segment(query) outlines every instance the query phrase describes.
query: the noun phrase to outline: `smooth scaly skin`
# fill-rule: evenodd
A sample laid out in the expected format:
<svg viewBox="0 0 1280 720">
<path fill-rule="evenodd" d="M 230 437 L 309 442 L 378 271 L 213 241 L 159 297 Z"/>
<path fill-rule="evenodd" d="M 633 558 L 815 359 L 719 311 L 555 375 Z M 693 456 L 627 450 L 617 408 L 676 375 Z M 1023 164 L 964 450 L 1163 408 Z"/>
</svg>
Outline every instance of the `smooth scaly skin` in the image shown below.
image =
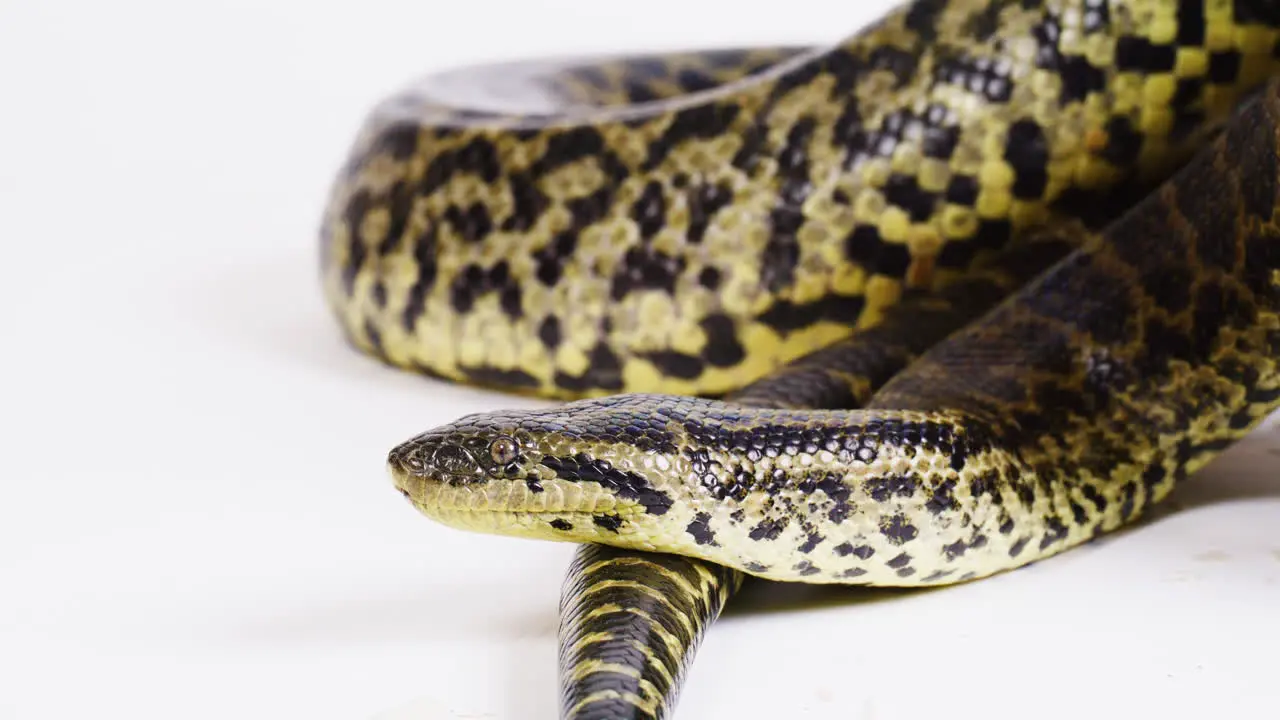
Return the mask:
<svg viewBox="0 0 1280 720">
<path fill-rule="evenodd" d="M 726 393 L 878 320 L 905 287 L 932 288 L 962 274 L 981 253 L 1005 246 L 1027 228 L 1106 197 L 1119 182 L 1162 175 L 1182 161 L 1251 86 L 1274 70 L 1275 11 L 1270 2 L 1234 2 L 1234 7 L 1268 6 L 1244 27 L 1232 20 L 1232 3 L 1204 2 L 1195 34 L 1178 30 L 1179 3 L 1171 0 L 1060 0 L 1043 8 L 1018 0 L 920 0 L 828 51 L 802 53 L 765 72 L 714 89 L 625 106 L 585 106 L 542 73 L 583 74 L 561 66 L 445 76 L 388 101 L 374 112 L 337 184 L 322 228 L 327 298 L 353 343 L 393 364 L 460 381 L 559 397 L 643 391 L 701 395 Z M 523 116 L 467 107 L 446 97 L 460 87 L 514 97 L 532 110 Z"/>
<path fill-rule="evenodd" d="M 979 320 L 937 345 L 873 396 L 866 410 L 796 412 L 669 396 L 633 395 L 585 401 L 550 410 L 474 415 L 411 440 L 392 451 L 389 460 L 398 486 L 425 514 L 458 527 L 691 555 L 762 577 L 793 581 L 905 586 L 944 584 L 976 578 L 1046 558 L 1134 520 L 1182 480 L 1253 429 L 1280 404 L 1280 162 L 1280 87 L 1278 82 L 1185 171 L 1117 223 Z M 486 454 L 498 438 L 515 439 L 520 450 L 503 465 Z"/>
<path fill-rule="evenodd" d="M 1270 31 L 1264 32 L 1258 26 L 1243 32 L 1231 32 L 1227 29 L 1231 22 L 1230 7 L 1222 10 L 1226 15 L 1215 15 L 1212 9 L 1207 13 L 1201 13 L 1201 18 L 1208 28 L 1198 33 L 1194 29 L 1200 22 L 1184 22 L 1189 18 L 1197 18 L 1194 8 L 1194 3 L 1184 4 L 1183 13 L 1189 13 L 1185 16 L 1178 14 L 1179 23 L 1170 23 L 1169 19 L 1178 11 L 1172 3 L 1109 3 L 1104 9 L 1100 4 L 1094 3 L 1087 6 L 1082 5 L 1075 19 L 1083 20 L 1083 28 L 1088 29 L 1091 23 L 1098 24 L 1089 33 L 1091 40 L 1096 41 L 1100 35 L 1102 42 L 1094 42 L 1085 53 L 1094 59 L 1105 58 L 1107 52 L 1105 46 L 1114 37 L 1124 35 L 1126 18 L 1124 22 L 1117 22 L 1117 17 L 1124 17 L 1126 10 L 1132 13 L 1133 22 L 1128 23 L 1130 27 L 1139 27 L 1143 35 L 1154 41 L 1156 46 L 1141 47 L 1130 44 L 1124 54 L 1130 58 L 1146 58 L 1152 66 L 1147 68 L 1148 82 L 1134 82 L 1135 74 L 1131 72 L 1119 77 L 1110 77 L 1106 82 L 1111 91 L 1101 95 L 1102 104 L 1114 104 L 1111 110 L 1120 109 L 1115 117 L 1127 117 L 1131 120 L 1138 120 L 1138 126 L 1148 133 L 1146 143 L 1142 152 L 1134 152 L 1139 158 L 1134 161 L 1133 167 L 1147 170 L 1160 167 L 1169 159 L 1178 159 L 1181 149 L 1196 140 L 1197 132 L 1185 132 L 1181 136 L 1188 142 L 1172 143 L 1172 152 L 1164 152 L 1170 148 L 1161 145 L 1160 134 L 1170 129 L 1169 124 L 1161 122 L 1161 117 L 1167 118 L 1170 114 L 1169 109 L 1179 105 L 1181 109 L 1171 114 L 1178 115 L 1178 122 L 1174 123 L 1181 129 L 1211 127 L 1215 120 L 1221 118 L 1221 111 L 1229 107 L 1242 88 L 1250 86 L 1253 80 L 1269 72 L 1271 67 L 1263 68 L 1266 64 L 1266 51 L 1272 35 Z M 1183 84 L 1188 83 L 1184 76 L 1202 76 L 1207 73 L 1214 79 L 1209 85 L 1222 86 L 1221 90 L 1210 92 L 1211 99 L 1206 108 L 1196 108 L 1196 101 L 1194 91 L 1189 96 L 1186 87 L 1179 87 L 1178 97 L 1174 99 L 1161 89 L 1172 87 L 1168 74 L 1158 67 L 1162 62 L 1161 58 L 1170 54 L 1164 53 L 1165 40 L 1174 37 L 1182 45 L 1208 44 L 1213 50 L 1210 63 L 1202 61 L 1207 55 L 1197 53 L 1193 50 L 1180 50 L 1176 57 L 1175 74 L 1184 77 Z M 561 84 L 566 90 L 560 100 L 565 108 L 570 108 L 574 101 L 581 105 L 602 105 L 620 99 L 624 92 L 617 91 L 618 87 L 637 87 L 649 84 L 648 78 L 644 83 L 629 83 L 625 81 L 627 74 L 625 65 L 612 65 L 611 72 L 603 74 L 612 78 L 610 82 L 598 83 L 581 83 L 582 73 L 567 72 L 562 75 L 572 80 Z M 340 201 L 354 199 L 358 201 L 346 207 L 347 228 L 338 228 L 337 233 L 333 233 L 329 240 L 341 240 L 344 231 L 351 237 L 351 227 L 360 227 L 368 237 L 357 237 L 357 240 L 368 241 L 379 232 L 379 223 L 386 221 L 379 213 L 377 192 L 362 194 L 358 191 L 352 196 L 343 197 L 343 191 L 339 189 L 334 208 L 340 208 Z M 1061 62 L 1058 68 L 1061 77 L 1068 77 L 1070 73 L 1081 69 L 1078 59 L 1074 59 L 1070 56 L 1079 55 L 1072 47 L 1080 47 L 1080 37 L 1071 38 L 1071 13 L 1069 9 L 1059 14 L 1059 32 L 1044 32 L 1036 36 L 1042 51 L 1052 44 L 1054 50 L 1066 50 L 1052 59 Z M 797 380 L 807 380 L 817 378 L 825 378 L 838 390 L 838 381 L 842 378 L 849 381 L 856 391 L 865 391 L 870 385 L 867 379 L 851 377 L 852 373 L 842 373 L 837 370 L 823 369 L 820 363 L 814 363 L 820 355 L 811 358 L 809 373 L 801 372 L 792 373 Z M 1143 137 L 1103 137 L 1086 133 L 1082 136 L 1091 141 L 1101 137 L 1107 142 L 1092 148 L 1108 158 L 1108 163 L 1128 167 L 1123 160 L 1116 162 L 1116 156 L 1124 156 L 1126 147 L 1134 147 L 1134 140 L 1140 141 Z M 1260 3 L 1234 3 L 1235 9 L 1241 9 L 1252 17 L 1239 19 L 1257 20 L 1254 26 L 1263 22 L 1270 24 L 1275 22 L 1276 9 L 1274 4 Z M 366 263 L 368 253 L 366 248 L 365 255 L 358 264 L 348 264 L 346 270 L 351 270 L 352 274 L 379 277 L 389 269 L 394 269 L 394 263 L 382 262 L 370 265 Z M 361 342 L 360 333 L 366 333 L 376 346 L 381 338 L 378 324 L 370 322 L 361 327 L 351 326 L 353 339 L 368 349 L 370 342 Z M 877 290 L 882 291 L 887 290 L 883 283 L 878 286 L 874 283 L 864 283 L 868 288 L 868 299 L 873 310 L 878 301 L 883 305 L 891 304 L 894 294 L 891 290 L 877 296 Z M 509 375 L 480 372 L 469 378 L 478 382 L 505 384 L 503 380 L 515 378 L 521 381 L 517 383 L 527 387 L 527 379 L 521 375 Z M 374 158 L 372 162 L 372 173 L 365 169 L 365 181 L 372 181 L 364 190 L 377 190 L 379 181 L 379 174 L 388 169 L 387 164 L 378 165 L 380 159 Z M 649 92 L 649 96 L 656 97 L 672 94 L 680 89 L 680 83 L 663 82 L 659 77 L 655 90 L 642 92 Z M 1038 176 L 1037 168 L 1027 167 L 1018 163 L 1008 163 L 1016 175 L 1015 185 L 1023 182 L 1028 173 L 1030 177 Z M 934 3 L 919 3 L 908 15 L 928 15 L 932 13 L 931 9 L 942 5 Z M 983 8 L 978 8 L 978 4 L 953 3 L 954 8 L 958 8 L 963 12 L 973 12 L 973 18 L 984 14 Z M 389 301 L 389 293 L 386 285 L 379 293 L 379 285 L 376 281 L 372 286 L 372 298 L 376 304 L 380 298 Z M 859 259 L 855 251 L 854 232 L 847 239 L 847 250 L 853 265 L 859 264 Z M 448 259 L 450 246 L 437 246 L 422 250 L 422 256 L 428 255 L 430 250 L 439 251 L 438 258 Z M 809 391 L 809 396 L 821 396 L 822 392 L 814 391 L 814 385 L 807 382 L 797 382 L 792 388 Z M 787 341 L 796 341 L 797 348 L 804 343 L 803 333 L 783 333 Z M 1144 17 L 1147 10 L 1166 8 L 1165 19 Z M 890 205 L 896 204 L 903 197 L 901 192 L 882 192 L 890 201 Z M 591 388 L 578 388 L 583 383 L 575 382 L 572 387 L 567 389 L 567 393 L 591 392 Z M 877 100 L 886 99 L 886 105 L 892 106 L 892 101 L 902 101 L 902 93 L 892 97 L 883 95 Z M 350 307 L 349 300 L 339 296 L 334 305 L 340 308 Z M 580 97 L 570 98 L 572 87 L 586 87 Z M 1234 47 L 1243 51 L 1243 61 L 1236 62 L 1237 58 L 1230 51 Z M 1126 173 L 1121 172 L 1114 178 L 1103 178 L 1103 182 L 1096 187 L 1101 187 L 1117 178 L 1123 178 Z M 1041 53 L 1041 65 L 1050 75 L 1055 69 L 1052 64 L 1045 64 Z M 630 96 L 630 100 L 643 99 L 635 90 L 628 90 L 624 93 Z M 873 313 L 864 313 L 860 316 L 864 323 L 877 318 Z M 335 257 L 342 255 L 343 247 L 337 247 L 337 254 L 330 255 L 330 268 L 334 268 L 333 261 Z M 498 324 L 493 322 L 493 314 L 490 314 L 489 322 L 485 324 L 485 329 L 491 329 Z M 898 147 L 909 147 L 914 144 L 909 138 L 904 142 L 900 142 Z M 1049 31 L 1053 23 L 1042 23 L 1038 29 Z M 587 124 L 594 123 L 597 118 L 586 117 L 580 121 Z M 593 354 L 593 359 L 609 359 L 607 354 Z M 404 193 L 402 188 L 397 199 L 403 208 Z M 591 99 L 592 92 L 600 92 L 600 101 Z M 379 130 L 379 120 L 375 120 L 371 127 L 375 132 Z M 725 79 L 731 79 L 732 70 L 726 74 L 722 73 L 721 82 Z M 363 223 L 371 215 L 365 212 L 372 207 L 372 219 L 370 223 Z M 790 406 L 798 407 L 804 406 L 806 402 L 791 402 Z M 827 360 L 838 359 L 839 354 L 827 354 Z M 398 233 L 388 232 L 383 240 L 388 240 Z M 1011 21 L 1005 28 L 1016 28 L 1019 24 Z M 1135 94 L 1135 88 L 1143 87 L 1145 85 L 1143 94 Z M 755 348 L 750 346 L 745 348 L 748 355 L 753 354 Z M 379 252 L 389 246 L 384 242 L 378 245 Z M 868 127 L 874 127 L 874 118 L 868 118 Z M 809 218 L 810 222 L 818 224 L 822 218 Z M 396 140 L 391 134 L 389 147 L 393 147 Z M 1014 223 L 1014 230 L 1023 227 L 1024 223 Z M 600 329 L 608 329 L 609 323 L 600 323 Z M 914 23 L 911 32 L 918 31 L 919 23 Z M 1057 118 L 1070 117 L 1070 113 L 1061 113 Z M 1008 105 L 1017 107 L 1017 100 L 1011 100 Z M 1010 37 L 1018 37 L 1018 31 L 1010 32 Z M 1093 21 L 1101 18 L 1107 21 L 1100 24 Z M 698 87 L 698 83 L 690 83 L 689 89 Z M 1208 109 L 1208 113 L 1200 114 L 1196 110 Z M 394 219 L 397 213 L 383 213 Z M 919 287 L 928 287 L 929 283 L 921 282 Z M 910 97 L 906 97 L 905 105 L 910 105 Z M 1189 105 L 1181 105 L 1186 100 L 1192 100 Z M 357 165 L 360 160 L 370 160 L 366 156 L 352 165 Z M 557 84 L 553 82 L 547 82 L 548 87 Z M 1011 237 L 1017 237 L 1018 233 L 1009 233 Z M 865 251 L 861 260 L 868 259 Z M 1007 155 L 1019 155 L 1014 152 L 1007 152 Z M 1067 64 L 1060 61 L 1065 58 L 1069 60 Z M 929 218 L 928 222 L 933 223 L 936 218 Z M 331 224 L 325 231 L 333 231 Z M 640 379 L 648 379 L 641 372 Z M 844 392 L 845 397 L 853 394 L 850 392 Z M 1235 72 L 1240 68 L 1244 68 L 1244 72 Z M 436 372 L 433 368 L 428 367 L 429 372 Z M 741 376 L 748 379 L 750 374 L 745 374 Z M 961 27 L 951 23 L 951 28 Z M 739 74 L 749 74 L 748 69 Z M 991 178 L 982 176 L 984 182 Z M 1061 10 L 1063 3 L 1055 7 Z M 444 116 L 436 110 L 439 118 Z M 1049 37 L 1052 42 L 1043 42 Z M 961 36 L 965 29 L 973 28 L 961 28 Z M 965 255 L 962 250 L 956 254 Z M 1083 78 L 1085 74 L 1080 74 L 1078 78 Z M 1091 97 L 1095 101 L 1101 97 Z M 539 329 L 546 327 L 544 322 Z M 872 266 L 874 262 L 863 265 Z M 924 8 L 924 13 L 920 12 L 920 8 Z M 965 40 L 961 37 L 961 46 Z M 897 183 L 897 187 L 901 188 L 901 183 Z M 516 328 L 516 333 L 520 332 L 520 328 Z M 1062 27 L 1069 28 L 1062 32 Z M 945 251 L 939 256 L 946 256 Z M 862 238 L 868 237 L 864 232 Z M 541 333 L 540 339 L 546 337 Z M 642 382 L 638 387 L 644 388 Z M 995 6 L 997 4 L 982 4 Z M 690 60 L 680 60 L 685 63 Z M 623 78 L 621 82 L 616 78 Z M 332 283 L 329 290 L 333 290 Z M 375 351 L 382 351 L 375 347 Z M 450 376 L 457 377 L 457 373 Z M 361 220 L 360 224 L 354 221 Z M 935 279 L 947 279 L 943 277 Z M 419 282 L 416 287 L 423 283 Z M 609 97 L 611 91 L 613 96 Z"/>
<path fill-rule="evenodd" d="M 743 573 L 695 558 L 634 552 L 592 544 L 581 546 L 567 574 L 561 597 L 560 660 L 563 718 L 581 720 L 666 717 L 677 702 L 681 684 L 704 633 L 743 582 Z M 731 396 L 734 402 L 761 407 L 816 408 L 859 407 L 892 375 L 952 331 L 977 316 L 1083 242 L 1088 232 L 1081 226 L 1068 224 L 1037 236 L 937 293 L 914 293 L 887 311 L 884 322 L 843 342 L 805 358 Z"/>
<path fill-rule="evenodd" d="M 561 601 L 560 654 L 563 717 L 581 720 L 615 720 L 621 717 L 665 717 L 674 707 L 685 674 L 704 633 L 742 583 L 743 575 L 729 568 L 678 555 L 631 552 L 601 545 L 585 545 L 578 551 L 569 570 Z"/>
</svg>

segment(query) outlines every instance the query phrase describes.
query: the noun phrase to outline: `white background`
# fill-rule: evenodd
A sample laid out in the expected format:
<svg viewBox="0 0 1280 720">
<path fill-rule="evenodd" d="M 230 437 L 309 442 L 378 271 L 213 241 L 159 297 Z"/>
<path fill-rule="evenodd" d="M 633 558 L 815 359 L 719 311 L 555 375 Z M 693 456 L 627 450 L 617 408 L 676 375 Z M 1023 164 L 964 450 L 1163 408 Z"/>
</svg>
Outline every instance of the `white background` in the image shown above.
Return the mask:
<svg viewBox="0 0 1280 720">
<path fill-rule="evenodd" d="M 390 487 L 381 464 L 388 448 L 409 435 L 467 412 L 528 403 L 397 373 L 355 354 L 340 341 L 319 299 L 315 231 L 329 181 L 368 106 L 423 72 L 488 59 L 639 48 L 835 40 L 879 12 L 885 2 L 798 0 L 750 7 L 742 2 L 551 0 L 443 2 L 193 2 L 0 0 L 0 406 L 0 718 L 491 718 L 531 720 L 556 718 L 555 630 L 558 590 L 572 547 L 456 533 L 421 519 Z M 692 672 L 677 718 L 895 718 L 1263 717 L 1274 713 L 1280 597 L 1280 480 L 1274 476 L 1280 440 L 1260 435 L 1188 484 L 1160 519 L 1028 569 L 960 588 L 915 594 L 759 586 L 712 630 Z"/>
</svg>

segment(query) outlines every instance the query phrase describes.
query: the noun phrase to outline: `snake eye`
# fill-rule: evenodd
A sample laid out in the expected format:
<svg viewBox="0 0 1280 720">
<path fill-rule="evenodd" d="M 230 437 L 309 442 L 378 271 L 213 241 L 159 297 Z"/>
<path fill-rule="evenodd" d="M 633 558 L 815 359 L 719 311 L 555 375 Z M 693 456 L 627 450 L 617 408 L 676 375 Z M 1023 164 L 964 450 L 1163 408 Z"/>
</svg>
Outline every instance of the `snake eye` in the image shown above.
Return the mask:
<svg viewBox="0 0 1280 720">
<path fill-rule="evenodd" d="M 506 465 L 515 461 L 518 456 L 518 446 L 512 438 L 505 436 L 501 436 L 490 442 L 489 451 L 492 460 L 499 465 Z"/>
</svg>

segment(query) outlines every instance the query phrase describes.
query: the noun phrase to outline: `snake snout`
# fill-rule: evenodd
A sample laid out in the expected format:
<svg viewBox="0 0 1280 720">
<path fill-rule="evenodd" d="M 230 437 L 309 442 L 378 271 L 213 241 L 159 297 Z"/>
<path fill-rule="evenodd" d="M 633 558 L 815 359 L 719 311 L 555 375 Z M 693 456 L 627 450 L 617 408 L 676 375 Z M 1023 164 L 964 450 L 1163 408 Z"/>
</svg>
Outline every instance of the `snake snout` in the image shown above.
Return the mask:
<svg viewBox="0 0 1280 720">
<path fill-rule="evenodd" d="M 404 477 L 456 485 L 468 484 L 483 481 L 486 477 L 486 469 L 470 450 L 459 444 L 446 441 L 441 438 L 418 437 L 395 448 L 388 454 L 388 463 L 394 473 Z"/>
</svg>

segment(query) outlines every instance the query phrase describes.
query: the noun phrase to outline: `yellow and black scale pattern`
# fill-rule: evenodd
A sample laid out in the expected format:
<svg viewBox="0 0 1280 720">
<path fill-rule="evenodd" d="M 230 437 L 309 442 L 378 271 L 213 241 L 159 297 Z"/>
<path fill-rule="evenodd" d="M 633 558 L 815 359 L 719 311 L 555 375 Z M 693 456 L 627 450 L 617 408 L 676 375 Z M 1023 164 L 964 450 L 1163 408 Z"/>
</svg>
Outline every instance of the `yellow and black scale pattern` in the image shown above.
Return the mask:
<svg viewBox="0 0 1280 720">
<path fill-rule="evenodd" d="M 390 363 L 451 379 L 564 398 L 631 393 L 542 411 L 469 417 L 398 446 L 389 459 L 399 487 L 427 515 L 465 528 L 615 546 L 582 550 L 566 585 L 562 635 L 566 717 L 657 717 L 669 710 L 697 641 L 744 573 L 800 582 L 919 585 L 977 578 L 1059 552 L 1132 520 L 1278 404 L 1277 370 L 1276 94 L 1271 87 L 1194 166 L 1139 204 L 1132 202 L 1186 161 L 1276 69 L 1280 2 L 1170 0 L 917 0 L 833 49 L 681 55 L 666 68 L 652 57 L 497 72 L 542 107 L 519 113 L 450 103 L 427 83 L 376 110 L 335 188 L 323 233 L 326 294 L 352 342 Z M 669 567 L 626 549 L 686 554 Z M 667 600 L 641 597 L 661 577 L 672 590 Z M 483 86 L 495 70 L 460 76 Z M 680 396 L 731 394 L 725 402 Z"/>
</svg>

